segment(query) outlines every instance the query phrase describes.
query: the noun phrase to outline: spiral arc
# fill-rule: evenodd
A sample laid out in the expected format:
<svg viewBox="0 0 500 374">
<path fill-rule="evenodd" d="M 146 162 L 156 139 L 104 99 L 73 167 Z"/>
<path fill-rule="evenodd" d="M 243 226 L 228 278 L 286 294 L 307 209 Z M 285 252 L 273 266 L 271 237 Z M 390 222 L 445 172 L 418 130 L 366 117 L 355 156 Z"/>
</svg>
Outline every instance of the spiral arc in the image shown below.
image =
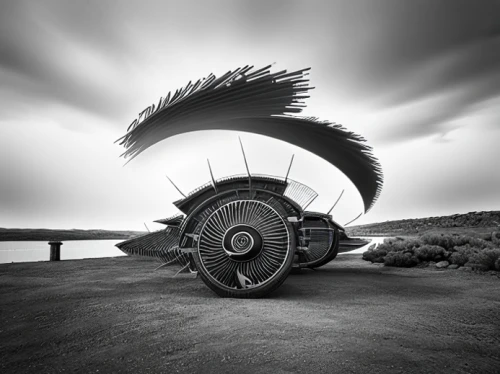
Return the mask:
<svg viewBox="0 0 500 374">
<path fill-rule="evenodd" d="M 203 225 L 199 237 L 197 259 L 200 266 L 198 268 L 204 279 L 222 289 L 231 290 L 249 289 L 262 287 L 273 281 L 291 263 L 290 259 L 293 255 L 289 227 L 281 215 L 274 209 L 266 203 L 256 200 L 238 200 L 223 205 L 212 213 Z"/>
</svg>

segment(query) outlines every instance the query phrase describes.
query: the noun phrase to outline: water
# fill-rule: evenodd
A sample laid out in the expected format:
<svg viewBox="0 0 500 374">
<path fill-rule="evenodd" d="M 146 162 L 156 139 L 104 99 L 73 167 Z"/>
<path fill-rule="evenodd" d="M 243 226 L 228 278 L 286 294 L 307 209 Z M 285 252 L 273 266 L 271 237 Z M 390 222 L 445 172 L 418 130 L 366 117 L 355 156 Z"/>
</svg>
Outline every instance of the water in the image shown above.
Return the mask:
<svg viewBox="0 0 500 374">
<path fill-rule="evenodd" d="M 126 256 L 114 245 L 124 240 L 76 240 L 74 241 L 64 241 L 61 247 L 61 260 L 66 260 L 90 258 L 98 258 L 107 257 Z M 23 262 L 49 261 L 50 257 L 50 247 L 47 241 L 11 241 L 7 242 L 0 242 L 0 263 Z"/>
<path fill-rule="evenodd" d="M 124 256 L 126 255 L 114 246 L 123 240 L 79 240 L 77 241 L 65 241 L 61 247 L 61 260 L 65 260 Z M 0 242 L 0 263 L 23 262 L 49 261 L 50 255 L 50 247 L 47 241 L 12 241 L 8 242 Z M 372 242 L 361 248 L 345 253 L 362 253 L 368 249 L 374 243 L 378 244 L 382 243 L 385 237 L 365 237 L 372 240 Z"/>
<path fill-rule="evenodd" d="M 361 237 L 360 235 L 360 238 L 367 239 L 371 239 L 371 242 L 368 244 L 362 247 L 352 251 L 341 253 L 339 255 L 347 253 L 352 254 L 358 253 L 362 253 L 366 251 L 371 245 L 376 244 L 376 246 L 377 246 L 383 242 L 386 237 Z"/>
</svg>

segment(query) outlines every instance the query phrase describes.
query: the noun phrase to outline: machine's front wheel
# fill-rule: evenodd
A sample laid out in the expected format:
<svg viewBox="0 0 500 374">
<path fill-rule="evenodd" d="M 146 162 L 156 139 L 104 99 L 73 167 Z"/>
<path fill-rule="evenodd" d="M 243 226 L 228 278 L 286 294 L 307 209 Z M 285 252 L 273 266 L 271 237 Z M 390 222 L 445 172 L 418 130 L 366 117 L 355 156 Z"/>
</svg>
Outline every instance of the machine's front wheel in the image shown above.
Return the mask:
<svg viewBox="0 0 500 374">
<path fill-rule="evenodd" d="M 291 270 L 295 249 L 295 235 L 290 223 L 270 205 L 257 200 L 237 200 L 226 204 L 215 210 L 202 225 L 198 240 L 198 250 L 193 254 L 197 269 L 203 281 L 221 297 L 250 298 L 263 297 L 278 288 L 284 281 Z"/>
</svg>

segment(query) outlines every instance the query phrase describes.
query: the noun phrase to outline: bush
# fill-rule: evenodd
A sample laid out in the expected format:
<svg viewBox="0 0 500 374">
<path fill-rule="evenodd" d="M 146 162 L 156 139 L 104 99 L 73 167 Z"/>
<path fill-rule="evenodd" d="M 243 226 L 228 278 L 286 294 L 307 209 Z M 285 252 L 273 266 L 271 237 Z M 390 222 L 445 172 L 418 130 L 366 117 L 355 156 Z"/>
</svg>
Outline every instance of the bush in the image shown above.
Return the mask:
<svg viewBox="0 0 500 374">
<path fill-rule="evenodd" d="M 484 265 L 487 270 L 495 270 L 496 264 L 500 257 L 500 249 L 485 249 L 479 252 L 473 254 L 469 258 L 469 262 L 473 264 L 477 264 Z"/>
<path fill-rule="evenodd" d="M 387 251 L 383 249 L 380 249 L 380 245 L 375 249 L 369 250 L 364 252 L 362 256 L 363 256 L 363 260 L 370 261 L 373 263 L 382 263 L 384 262 L 384 258 L 387 254 Z"/>
<path fill-rule="evenodd" d="M 374 249 L 372 248 L 363 253 L 363 260 L 379 263 L 383 263 L 388 266 L 394 266 L 409 267 L 417 265 L 420 262 L 425 262 L 432 261 L 436 262 L 447 260 L 452 264 L 462 266 L 468 263 L 480 265 L 485 268 L 500 270 L 500 249 L 493 243 L 480 238 L 463 235 L 446 235 L 426 234 L 417 239 L 389 238 L 384 240 L 384 242 Z M 497 238 L 500 233 L 493 233 L 492 238 Z M 500 237 L 498 241 L 500 247 Z"/>
<path fill-rule="evenodd" d="M 388 252 L 409 252 L 413 253 L 414 248 L 421 246 L 421 242 L 415 239 L 393 240 L 389 240 L 385 239 L 383 243 L 378 246 L 378 248 L 386 250 Z"/>
<path fill-rule="evenodd" d="M 440 234 L 442 235 L 432 234 L 426 234 L 420 237 L 423 244 L 434 245 L 440 246 L 449 251 L 452 251 L 456 246 L 460 247 L 468 244 L 473 247 L 484 248 L 489 248 L 493 247 L 493 243 L 480 238 L 464 235 L 448 235 Z"/>
<path fill-rule="evenodd" d="M 427 244 L 415 249 L 415 256 L 421 261 L 433 261 L 438 262 L 446 259 L 449 257 L 450 253 L 440 246 L 436 245 L 429 245 Z"/>
<path fill-rule="evenodd" d="M 451 236 L 447 236 L 434 234 L 426 234 L 419 237 L 422 242 L 422 243 L 431 246 L 438 246 L 443 248 L 444 249 L 448 250 L 454 247 L 454 240 Z"/>
<path fill-rule="evenodd" d="M 479 238 L 471 237 L 470 236 L 468 243 L 473 247 L 474 247 L 482 249 L 489 248 L 493 248 L 494 246 L 494 244 L 485 240 Z"/>
<path fill-rule="evenodd" d="M 491 236 L 491 240 L 495 245 L 500 246 L 500 232 L 492 232 Z"/>
<path fill-rule="evenodd" d="M 474 253 L 479 251 L 479 249 L 472 247 L 468 244 L 466 244 L 466 245 L 454 247 L 454 251 L 451 255 L 449 259 L 450 263 L 462 266 L 469 262 L 469 259 Z"/>
<path fill-rule="evenodd" d="M 408 252 L 407 253 L 399 252 L 390 252 L 385 256 L 384 263 L 386 266 L 405 267 L 411 267 L 417 265 L 419 261 L 415 256 Z"/>
</svg>

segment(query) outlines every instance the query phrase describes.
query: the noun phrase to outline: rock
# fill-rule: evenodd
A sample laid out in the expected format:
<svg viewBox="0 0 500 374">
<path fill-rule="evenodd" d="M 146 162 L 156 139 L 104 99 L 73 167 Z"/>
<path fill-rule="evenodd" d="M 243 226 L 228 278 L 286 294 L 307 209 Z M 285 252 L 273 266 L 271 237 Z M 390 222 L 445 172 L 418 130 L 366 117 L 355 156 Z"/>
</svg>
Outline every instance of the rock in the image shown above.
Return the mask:
<svg viewBox="0 0 500 374">
<path fill-rule="evenodd" d="M 461 266 L 463 267 L 459 267 L 458 270 L 463 271 L 470 271 L 470 268 L 469 267 Z"/>
<path fill-rule="evenodd" d="M 429 261 L 431 262 L 428 262 L 428 266 L 431 267 L 435 266 L 437 264 L 433 261 Z"/>
<path fill-rule="evenodd" d="M 473 269 L 471 270 L 485 271 L 489 270 L 489 267 L 487 265 L 481 264 L 477 264 L 468 262 L 463 266 L 466 267 Z"/>
<path fill-rule="evenodd" d="M 458 269 L 459 267 L 460 266 L 456 264 L 452 264 L 448 266 L 448 269 Z"/>
<path fill-rule="evenodd" d="M 435 264 L 436 268 L 447 268 L 449 266 L 449 262 L 447 261 L 441 261 Z"/>
</svg>

